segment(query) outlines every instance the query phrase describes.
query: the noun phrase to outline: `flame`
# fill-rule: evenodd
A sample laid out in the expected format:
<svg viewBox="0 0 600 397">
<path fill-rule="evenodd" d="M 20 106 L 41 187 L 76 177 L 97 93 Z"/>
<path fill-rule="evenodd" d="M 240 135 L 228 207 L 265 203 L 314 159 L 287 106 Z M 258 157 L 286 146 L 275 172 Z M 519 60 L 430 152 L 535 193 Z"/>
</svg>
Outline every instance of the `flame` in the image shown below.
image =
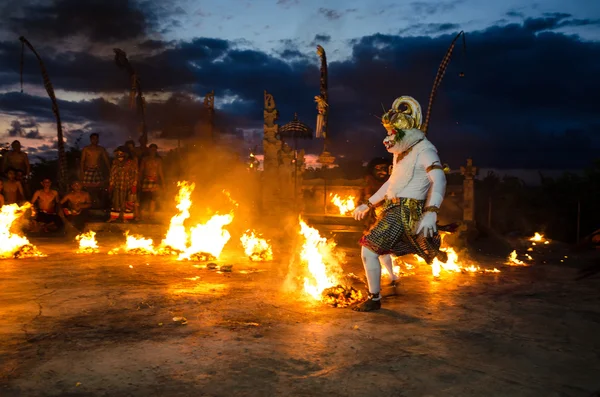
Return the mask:
<svg viewBox="0 0 600 397">
<path fill-rule="evenodd" d="M 6 205 L 2 206 L 0 213 L 0 257 L 1 259 L 45 256 L 33 245 L 29 241 L 26 237 L 15 234 L 10 231 L 15 221 L 23 216 L 24 212 L 31 207 L 31 203 L 25 203 L 22 207 L 15 204 Z"/>
<path fill-rule="evenodd" d="M 355 209 L 355 196 L 349 196 L 343 200 L 337 193 L 332 197 L 331 202 L 336 206 L 337 206 L 339 211 L 341 216 L 347 214 Z M 330 193 L 330 198 L 332 195 Z"/>
<path fill-rule="evenodd" d="M 178 260 L 188 259 L 199 260 L 217 259 L 230 237 L 229 231 L 221 229 L 233 221 L 233 213 L 225 215 L 214 215 L 206 224 L 197 224 L 188 231 L 184 222 L 190 218 L 190 210 L 192 203 L 191 196 L 196 184 L 181 180 L 178 184 L 179 190 L 176 199 L 178 213 L 171 218 L 168 231 L 159 246 L 155 247 L 152 239 L 137 235 L 129 235 L 129 231 L 125 233 L 126 241 L 124 245 L 111 250 L 109 254 L 116 254 L 122 250 L 126 253 L 145 255 L 168 255 L 177 256 Z M 237 205 L 230 197 L 228 193 L 223 191 L 233 203 Z"/>
<path fill-rule="evenodd" d="M 192 204 L 191 195 L 195 187 L 194 183 L 189 184 L 188 182 L 184 181 L 182 182 L 178 182 L 179 191 L 176 197 L 178 213 L 171 218 L 170 225 L 166 235 L 161 244 L 164 247 L 170 247 L 179 251 L 185 251 L 187 248 L 188 237 L 184 223 L 190 216 L 189 210 Z"/>
<path fill-rule="evenodd" d="M 343 270 L 334 251 L 336 245 L 334 241 L 329 241 L 325 238 L 320 236 L 319 231 L 309 226 L 300 218 L 300 234 L 305 238 L 300 255 L 301 261 L 307 265 L 308 276 L 304 277 L 303 290 L 309 296 L 318 301 L 322 301 L 336 307 L 345 307 L 363 299 L 362 293 L 351 287 L 344 287 L 340 281 L 343 275 Z"/>
<path fill-rule="evenodd" d="M 233 213 L 213 216 L 204 224 L 198 224 L 190 229 L 190 243 L 179 255 L 178 260 L 189 259 L 199 259 L 208 254 L 205 259 L 215 259 L 219 257 L 225 245 L 231 237 L 229 232 L 223 229 L 224 226 L 230 224 L 233 220 Z"/>
<path fill-rule="evenodd" d="M 336 261 L 326 261 L 332 257 L 332 251 L 335 246 L 335 242 L 328 242 L 326 238 L 320 236 L 319 231 L 309 226 L 300 218 L 300 233 L 305 239 L 300 255 L 302 261 L 306 263 L 310 276 L 304 278 L 304 291 L 317 300 L 321 300 L 323 291 L 328 288 L 333 287 L 339 284 L 338 277 L 341 273 L 341 269 Z"/>
<path fill-rule="evenodd" d="M 256 235 L 254 231 L 247 230 L 245 234 L 241 236 L 240 240 L 243 246 L 245 253 L 250 259 L 252 261 L 269 261 L 273 259 L 272 247 L 269 244 L 267 240 Z"/>
<path fill-rule="evenodd" d="M 534 236 L 529 239 L 531 241 L 539 242 L 544 241 L 544 236 L 537 232 L 535 232 Z"/>
<path fill-rule="evenodd" d="M 111 255 L 117 254 L 121 249 L 126 253 L 130 254 L 149 255 L 158 254 L 153 245 L 153 240 L 139 235 L 130 235 L 128 230 L 125 233 L 126 238 L 126 242 L 120 247 L 115 248 L 107 253 Z"/>
<path fill-rule="evenodd" d="M 467 272 L 468 273 L 497 273 L 501 272 L 497 268 L 489 269 L 482 268 L 472 263 L 468 264 L 460 260 L 459 257 L 454 248 L 447 245 L 444 240 L 445 236 L 449 234 L 448 232 L 440 232 L 441 242 L 440 251 L 446 252 L 448 259 L 445 264 L 436 258 L 435 257 L 431 265 L 432 275 L 437 278 L 440 276 L 442 270 L 451 273 Z M 422 264 L 426 263 L 424 259 L 416 255 L 414 256 L 418 263 Z"/>
<path fill-rule="evenodd" d="M 99 247 L 97 242 L 95 238 L 96 232 L 92 231 L 88 231 L 90 232 L 79 234 L 74 238 L 79 242 L 79 246 L 76 252 L 79 253 L 95 253 L 99 252 Z"/>
<path fill-rule="evenodd" d="M 518 259 L 517 258 L 517 254 L 516 250 L 513 250 L 510 254 L 508 258 L 507 264 L 513 266 L 528 266 L 524 262 Z"/>
</svg>

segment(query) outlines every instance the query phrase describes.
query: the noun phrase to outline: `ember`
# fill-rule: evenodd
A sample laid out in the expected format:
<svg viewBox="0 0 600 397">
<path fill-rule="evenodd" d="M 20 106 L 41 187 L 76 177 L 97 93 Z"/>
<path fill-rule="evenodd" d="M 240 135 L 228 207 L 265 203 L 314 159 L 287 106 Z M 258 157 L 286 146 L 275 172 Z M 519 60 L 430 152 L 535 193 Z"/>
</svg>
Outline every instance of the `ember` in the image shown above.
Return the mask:
<svg viewBox="0 0 600 397">
<path fill-rule="evenodd" d="M 355 209 L 355 196 L 349 196 L 344 199 L 341 198 L 336 194 L 332 196 L 331 202 L 339 209 L 340 215 L 345 215 L 351 212 Z M 330 193 L 330 198 L 332 195 Z"/>
<path fill-rule="evenodd" d="M 357 290 L 353 287 L 345 287 L 341 285 L 327 288 L 322 292 L 322 298 L 323 302 L 337 308 L 344 308 L 349 306 L 364 299 L 362 292 Z"/>
<path fill-rule="evenodd" d="M 273 255 L 272 248 L 269 244 L 267 240 L 261 237 L 256 235 L 254 231 L 247 230 L 245 234 L 241 236 L 240 240 L 243 246 L 245 253 L 251 261 L 269 261 L 273 259 Z"/>
<path fill-rule="evenodd" d="M 191 255 L 188 259 L 192 261 L 205 262 L 212 261 L 217 259 L 216 257 L 208 253 L 199 252 Z"/>
<path fill-rule="evenodd" d="M 95 238 L 96 233 L 93 231 L 89 231 L 89 232 L 81 234 L 75 237 L 75 240 L 79 242 L 79 246 L 76 252 L 79 253 L 95 253 L 99 252 L 99 247 L 97 242 Z"/>
<path fill-rule="evenodd" d="M 26 211 L 31 207 L 31 204 L 27 203 L 20 207 L 16 204 L 5 205 L 1 207 L 0 216 L 0 259 L 35 257 L 44 256 L 36 247 L 32 245 L 26 237 L 12 233 L 11 230 L 15 221 L 23 216 Z"/>
</svg>

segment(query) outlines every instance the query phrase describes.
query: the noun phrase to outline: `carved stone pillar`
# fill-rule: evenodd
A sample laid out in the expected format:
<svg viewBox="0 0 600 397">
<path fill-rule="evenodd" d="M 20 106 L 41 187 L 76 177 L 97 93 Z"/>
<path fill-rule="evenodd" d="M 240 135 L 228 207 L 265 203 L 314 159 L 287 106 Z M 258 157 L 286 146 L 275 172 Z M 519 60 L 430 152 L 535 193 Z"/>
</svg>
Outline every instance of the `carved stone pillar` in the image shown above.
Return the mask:
<svg viewBox="0 0 600 397">
<path fill-rule="evenodd" d="M 475 206 L 474 183 L 474 178 L 477 173 L 477 167 L 473 166 L 472 158 L 468 158 L 466 166 L 461 166 L 461 173 L 464 177 L 463 186 L 463 221 L 468 225 L 474 225 L 475 221 Z"/>
<path fill-rule="evenodd" d="M 262 204 L 264 212 L 273 214 L 279 212 L 281 197 L 280 198 L 279 169 L 279 160 L 282 143 L 278 136 L 278 131 L 279 127 L 276 121 L 279 115 L 275 106 L 275 102 L 272 94 L 269 94 L 265 89 L 264 94 L 264 123 L 263 152 L 264 154 L 262 179 L 263 197 Z"/>
</svg>

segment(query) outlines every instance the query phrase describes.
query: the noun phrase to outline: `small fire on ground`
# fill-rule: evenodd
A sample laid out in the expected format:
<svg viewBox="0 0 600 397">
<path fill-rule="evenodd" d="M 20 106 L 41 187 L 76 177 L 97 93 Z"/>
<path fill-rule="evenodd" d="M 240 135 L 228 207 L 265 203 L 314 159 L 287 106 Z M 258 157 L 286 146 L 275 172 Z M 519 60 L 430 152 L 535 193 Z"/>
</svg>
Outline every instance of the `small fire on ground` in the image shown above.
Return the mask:
<svg viewBox="0 0 600 397">
<path fill-rule="evenodd" d="M 519 259 L 516 250 L 513 250 L 509 255 L 508 259 L 506 264 L 512 266 L 528 266 L 527 264 Z M 528 254 L 528 259 L 531 258 Z"/>
<path fill-rule="evenodd" d="M 362 300 L 363 296 L 361 292 L 350 286 L 346 286 L 342 285 L 341 280 L 343 277 L 343 270 L 340 265 L 340 260 L 334 252 L 335 242 L 329 241 L 325 238 L 320 236 L 319 231 L 309 226 L 300 218 L 300 234 L 304 237 L 304 242 L 301 249 L 300 258 L 303 265 L 306 265 L 306 275 L 304 278 L 303 289 L 305 293 L 317 301 L 321 301 L 335 307 L 346 307 Z"/>
<path fill-rule="evenodd" d="M 26 237 L 10 232 L 16 221 L 22 217 L 27 210 L 31 207 L 31 203 L 25 203 L 22 207 L 15 204 L 5 205 L 1 207 L 0 216 L 0 259 L 35 257 L 40 257 L 45 256 L 33 245 L 29 241 Z"/>
<path fill-rule="evenodd" d="M 79 253 L 95 253 L 99 252 L 99 247 L 95 237 L 96 233 L 93 231 L 89 231 L 81 234 L 75 237 L 75 240 L 79 242 L 79 246 L 76 252 Z"/>
<path fill-rule="evenodd" d="M 443 263 L 437 258 L 434 259 L 431 265 L 432 273 L 435 278 L 440 277 L 441 270 L 451 273 L 498 273 L 501 271 L 496 268 L 490 269 L 482 268 L 472 263 L 468 263 L 464 260 L 459 259 L 458 255 L 453 247 L 451 247 L 445 243 L 445 237 L 450 233 L 444 232 L 440 232 L 441 242 L 441 246 L 440 250 L 446 253 L 448 257 L 447 263 Z M 414 256 L 417 262 L 424 264 L 425 260 L 415 254 Z"/>
<path fill-rule="evenodd" d="M 526 240 L 530 242 L 531 246 L 527 248 L 527 252 L 534 252 L 534 247 L 540 244 L 547 245 L 551 242 L 543 236 L 545 235 L 535 232 L 533 236 Z M 506 264 L 512 266 L 528 266 L 528 264 L 517 258 L 519 255 L 515 249 L 508 256 Z M 525 253 L 523 256 L 529 261 L 533 261 L 534 258 L 528 253 Z"/>
<path fill-rule="evenodd" d="M 247 230 L 244 235 L 242 235 L 240 239 L 246 255 L 248 256 L 251 261 L 271 261 L 273 257 L 272 247 L 267 240 L 256 234 L 254 230 Z"/>
<path fill-rule="evenodd" d="M 532 241 L 532 245 L 536 245 L 536 243 L 542 243 L 546 245 L 549 244 L 549 241 L 541 234 L 537 232 L 535 232 L 534 236 L 530 238 L 529 237 L 529 241 Z"/>
<path fill-rule="evenodd" d="M 341 215 L 345 215 L 351 213 L 355 208 L 355 196 L 349 196 L 343 199 L 337 194 L 330 194 L 331 199 L 331 203 L 333 203 L 338 209 Z"/>
<path fill-rule="evenodd" d="M 231 238 L 230 233 L 223 227 L 233 222 L 233 213 L 221 215 L 215 214 L 205 223 L 199 223 L 189 228 L 184 224 L 190 217 L 190 209 L 192 205 L 191 195 L 196 184 L 183 181 L 178 183 L 179 190 L 176 199 L 178 213 L 171 218 L 169 228 L 164 238 L 159 245 L 155 247 L 153 239 L 138 235 L 131 235 L 127 231 L 125 244 L 110 251 L 109 254 L 116 254 L 122 251 L 129 254 L 148 255 L 165 255 L 176 256 L 178 260 L 208 261 L 218 259 L 225 245 Z M 224 191 L 229 200 L 235 204 L 228 193 Z"/>
<path fill-rule="evenodd" d="M 154 255 L 158 253 L 154 248 L 154 244 L 152 239 L 148 238 L 138 235 L 130 235 L 128 230 L 125 233 L 126 241 L 124 245 L 113 249 L 108 252 L 109 255 L 113 255 L 118 253 L 121 251 L 128 254 L 149 255 Z"/>
</svg>

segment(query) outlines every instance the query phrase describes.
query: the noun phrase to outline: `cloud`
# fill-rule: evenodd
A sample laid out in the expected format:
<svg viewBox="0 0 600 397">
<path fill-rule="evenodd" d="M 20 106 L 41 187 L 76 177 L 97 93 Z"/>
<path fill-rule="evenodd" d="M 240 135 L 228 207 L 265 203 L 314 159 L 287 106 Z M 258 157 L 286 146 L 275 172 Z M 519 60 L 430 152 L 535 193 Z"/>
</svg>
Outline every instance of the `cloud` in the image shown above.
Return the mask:
<svg viewBox="0 0 600 397">
<path fill-rule="evenodd" d="M 596 104 L 600 102 L 600 65 L 590 60 L 600 59 L 600 42 L 581 41 L 575 36 L 552 32 L 568 23 L 583 23 L 565 14 L 546 14 L 539 17 L 467 33 L 467 50 L 465 58 L 459 42 L 435 100 L 429 133 L 445 162 L 457 165 L 472 155 L 479 166 L 581 166 L 597 155 L 600 144 L 600 119 Z M 281 43 L 284 47 L 280 52 L 271 54 L 216 38 L 198 38 L 187 41 L 156 43 L 130 57 L 148 94 L 148 124 L 152 131 L 165 131 L 165 136 L 174 136 L 165 125 L 170 117 L 190 126 L 200 121 L 203 107 L 199 98 L 213 88 L 218 102 L 217 117 L 220 130 L 229 132 L 254 130 L 262 128 L 263 90 L 273 93 L 280 115 L 280 125 L 290 121 L 296 111 L 301 121 L 313 127 L 317 116 L 313 98 L 319 91 L 318 59 L 313 48 L 305 50 L 294 43 Z M 451 23 L 419 25 L 429 33 L 416 36 L 374 34 L 358 38 L 350 43 L 352 55 L 347 59 L 329 63 L 329 74 L 331 151 L 364 161 L 383 153 L 383 130 L 377 118 L 382 114 L 381 103 L 387 108 L 398 95 L 410 95 L 419 100 L 425 111 L 431 86 L 441 60 L 454 36 L 446 33 L 461 28 Z M 65 122 L 110 130 L 115 141 L 126 135 L 136 137 L 136 114 L 124 106 L 129 88 L 129 77 L 115 66 L 110 50 L 106 55 L 62 50 L 49 44 L 40 50 L 56 89 L 105 95 L 124 95 L 120 103 L 105 100 L 71 101 L 59 96 L 60 111 Z M 39 123 L 54 121 L 48 98 L 14 92 L 0 93 L 0 111 L 12 118 L 30 116 Z M 19 42 L 0 42 L 0 89 L 8 89 L 18 82 Z M 29 54 L 25 60 L 25 82 L 42 84 L 36 61 Z M 322 140 L 314 140 L 306 145 L 315 152 L 321 151 Z M 173 117 L 177 108 L 185 109 L 180 117 Z M 457 77 L 460 71 L 465 71 L 465 78 Z"/>
<path fill-rule="evenodd" d="M 327 34 L 316 34 L 313 40 L 310 45 L 313 46 L 315 46 L 319 44 L 323 45 L 327 44 L 331 42 L 331 36 Z"/>
<path fill-rule="evenodd" d="M 460 25 L 453 23 L 418 23 L 409 26 L 400 30 L 399 33 L 401 35 L 405 34 L 436 35 L 443 33 L 447 33 L 450 31 L 460 31 Z"/>
<path fill-rule="evenodd" d="M 545 31 L 567 27 L 594 26 L 600 26 L 600 19 L 572 19 L 571 14 L 561 13 L 545 13 L 543 18 L 527 18 L 524 22 L 524 28 L 536 32 Z"/>
<path fill-rule="evenodd" d="M 334 20 L 340 19 L 342 15 L 342 13 L 338 11 L 333 9 L 325 8 L 321 7 L 318 11 L 319 13 L 329 20 L 333 21 Z"/>
<path fill-rule="evenodd" d="M 298 5 L 299 4 L 299 0 L 277 0 L 276 4 L 282 6 L 287 9 L 288 9 L 292 6 Z"/>
<path fill-rule="evenodd" d="M 158 18 L 152 11 L 151 3 L 144 4 L 144 11 L 141 3 L 130 0 L 56 0 L 51 2 L 25 1 L 17 6 L 5 9 L 9 29 L 16 34 L 34 38 L 53 39 L 63 39 L 77 35 L 82 35 L 94 42 L 107 43 L 137 38 L 158 28 Z"/>
<path fill-rule="evenodd" d="M 24 118 L 13 120 L 10 127 L 5 133 L 10 137 L 19 137 L 31 139 L 44 139 L 41 135 L 39 130 L 38 125 L 35 120 L 29 117 L 24 117 Z"/>
<path fill-rule="evenodd" d="M 430 16 L 436 14 L 447 12 L 453 10 L 458 5 L 465 0 L 452 0 L 450 1 L 415 1 L 410 3 L 410 7 L 415 14 L 425 16 L 425 15 Z"/>
<path fill-rule="evenodd" d="M 511 10 L 507 12 L 506 13 L 505 15 L 511 18 L 524 18 L 525 16 L 526 15 L 522 12 L 515 10 Z"/>
</svg>

